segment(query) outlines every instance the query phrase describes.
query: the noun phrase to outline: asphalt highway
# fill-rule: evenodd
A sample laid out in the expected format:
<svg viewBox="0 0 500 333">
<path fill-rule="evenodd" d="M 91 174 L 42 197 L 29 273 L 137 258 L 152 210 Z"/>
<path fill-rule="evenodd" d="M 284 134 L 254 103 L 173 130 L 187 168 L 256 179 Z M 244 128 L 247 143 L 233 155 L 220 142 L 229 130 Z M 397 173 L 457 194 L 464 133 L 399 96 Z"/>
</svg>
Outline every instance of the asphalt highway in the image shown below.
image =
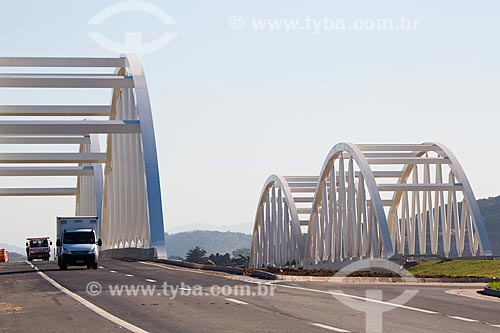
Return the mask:
<svg viewBox="0 0 500 333">
<path fill-rule="evenodd" d="M 33 331 L 40 332 L 116 332 L 212 332 L 366 332 L 366 313 L 358 310 L 369 305 L 369 329 L 376 330 L 379 317 L 384 332 L 500 332 L 500 301 L 476 294 L 481 285 L 336 284 L 324 282 L 272 282 L 221 273 L 188 269 L 151 262 L 134 262 L 118 260 L 102 260 L 97 271 L 71 267 L 66 271 L 59 271 L 55 262 L 10 263 L 0 265 L 0 331 L 11 332 Z M 410 300 L 403 304 L 393 300 L 407 291 L 418 291 Z"/>
</svg>

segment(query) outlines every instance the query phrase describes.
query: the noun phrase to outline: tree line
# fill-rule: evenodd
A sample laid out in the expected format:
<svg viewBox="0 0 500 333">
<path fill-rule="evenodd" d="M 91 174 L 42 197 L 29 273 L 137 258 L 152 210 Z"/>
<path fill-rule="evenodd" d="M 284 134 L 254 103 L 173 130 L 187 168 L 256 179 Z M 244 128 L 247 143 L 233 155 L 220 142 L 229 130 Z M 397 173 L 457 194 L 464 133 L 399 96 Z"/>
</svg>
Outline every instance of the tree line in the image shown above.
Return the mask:
<svg viewBox="0 0 500 333">
<path fill-rule="evenodd" d="M 192 263 L 207 264 L 222 266 L 247 266 L 249 261 L 250 253 L 250 249 L 238 249 L 232 252 L 232 256 L 228 253 L 222 254 L 218 253 L 207 256 L 207 251 L 199 246 L 195 246 L 189 250 L 186 254 L 185 260 Z"/>
</svg>

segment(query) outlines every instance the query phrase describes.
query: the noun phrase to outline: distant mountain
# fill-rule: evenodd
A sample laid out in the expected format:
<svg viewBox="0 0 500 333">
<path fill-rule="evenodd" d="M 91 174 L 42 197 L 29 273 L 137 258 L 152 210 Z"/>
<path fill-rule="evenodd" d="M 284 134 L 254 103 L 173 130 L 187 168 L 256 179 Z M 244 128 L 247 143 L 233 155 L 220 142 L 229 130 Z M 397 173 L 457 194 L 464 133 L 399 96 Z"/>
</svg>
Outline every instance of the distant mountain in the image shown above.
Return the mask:
<svg viewBox="0 0 500 333">
<path fill-rule="evenodd" d="M 12 252 L 22 253 L 26 253 L 26 252 L 25 248 L 22 248 L 17 246 L 9 245 L 11 244 L 0 243 L 0 249 L 6 249 L 9 253 Z"/>
<path fill-rule="evenodd" d="M 486 229 L 488 233 L 488 237 L 492 251 L 494 255 L 500 256 L 500 196 L 495 197 L 491 197 L 487 199 L 481 199 L 477 201 L 482 215 L 484 220 Z"/>
<path fill-rule="evenodd" d="M 223 254 L 228 253 L 232 254 L 232 251 L 243 248 L 249 249 L 251 246 L 252 236 L 248 234 L 233 232 L 203 231 L 197 230 L 199 231 L 182 232 L 170 235 L 171 234 L 166 234 L 166 242 L 167 252 L 169 256 L 177 256 L 185 258 L 187 251 L 195 246 L 199 246 L 203 248 L 207 251 L 207 255 L 212 254 L 219 253 Z"/>
<path fill-rule="evenodd" d="M 487 199 L 481 199 L 477 201 L 483 217 L 485 224 L 489 230 L 494 231 L 500 231 L 500 196 L 496 197 L 491 197 Z"/>
<path fill-rule="evenodd" d="M 23 255 L 19 253 L 13 252 L 9 252 L 8 254 L 10 263 L 11 262 L 22 261 L 26 261 L 26 257 Z"/>
<path fill-rule="evenodd" d="M 251 234 L 253 227 L 253 223 L 244 223 L 232 225 L 227 225 L 219 226 L 210 224 L 202 223 L 193 223 L 189 224 L 186 224 L 170 228 L 167 225 L 167 230 L 166 230 L 168 234 L 173 234 L 182 232 L 199 230 L 227 232 L 227 231 L 239 233 Z"/>
</svg>

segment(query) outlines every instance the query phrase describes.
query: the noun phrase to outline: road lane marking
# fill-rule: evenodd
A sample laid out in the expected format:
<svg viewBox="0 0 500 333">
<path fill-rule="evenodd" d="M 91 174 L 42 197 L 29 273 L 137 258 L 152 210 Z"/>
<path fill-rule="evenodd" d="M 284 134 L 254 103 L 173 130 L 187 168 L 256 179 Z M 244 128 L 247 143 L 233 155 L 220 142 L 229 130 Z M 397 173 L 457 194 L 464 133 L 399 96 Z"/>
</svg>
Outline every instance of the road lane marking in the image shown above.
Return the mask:
<svg viewBox="0 0 500 333">
<path fill-rule="evenodd" d="M 112 270 L 110 270 L 110 273 L 118 273 L 116 271 Z"/>
<path fill-rule="evenodd" d="M 489 326 L 494 327 L 500 328 L 500 325 L 489 324 Z"/>
<path fill-rule="evenodd" d="M 449 318 L 455 319 L 467 322 L 478 322 L 478 320 L 472 319 L 467 318 L 458 316 L 452 316 L 448 315 Z"/>
<path fill-rule="evenodd" d="M 158 281 L 151 279 L 144 279 L 147 281 L 152 283 L 156 283 Z"/>
<path fill-rule="evenodd" d="M 248 303 L 246 303 L 246 302 L 231 298 L 224 298 L 228 301 L 241 305 L 248 305 Z"/>
<path fill-rule="evenodd" d="M 428 314 L 438 314 L 438 312 L 433 311 L 429 310 L 412 307 L 379 300 L 349 294 L 332 292 L 330 291 L 326 291 L 308 288 L 293 286 L 284 285 L 280 285 L 276 284 L 276 286 L 286 288 L 295 289 L 314 292 L 319 293 L 329 294 L 329 295 L 345 297 L 362 300 L 369 302 L 380 304 L 387 305 L 394 307 L 420 312 Z"/>
<path fill-rule="evenodd" d="M 318 323 L 310 323 L 310 325 L 325 329 L 338 332 L 346 333 L 350 333 L 351 331 L 326 325 Z"/>
<path fill-rule="evenodd" d="M 97 268 L 104 269 L 104 267 L 102 266 L 100 266 Z"/>
<path fill-rule="evenodd" d="M 148 332 L 126 321 L 115 316 L 83 298 L 67 289 L 51 278 L 41 271 L 35 266 L 29 262 L 27 262 L 31 267 L 35 269 L 38 274 L 56 288 L 62 292 L 75 300 L 95 313 L 108 320 L 132 332 L 137 333 L 148 333 Z"/>
<path fill-rule="evenodd" d="M 126 277 L 132 277 L 135 275 L 129 274 L 125 274 Z"/>
</svg>

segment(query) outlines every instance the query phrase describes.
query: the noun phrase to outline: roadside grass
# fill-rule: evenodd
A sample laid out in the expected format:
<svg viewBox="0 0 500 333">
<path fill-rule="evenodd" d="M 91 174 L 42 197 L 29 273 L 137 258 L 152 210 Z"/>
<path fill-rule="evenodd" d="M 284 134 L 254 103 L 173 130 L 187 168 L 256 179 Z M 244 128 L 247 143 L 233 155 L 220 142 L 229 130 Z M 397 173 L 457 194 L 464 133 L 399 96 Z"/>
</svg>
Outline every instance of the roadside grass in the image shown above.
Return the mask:
<svg viewBox="0 0 500 333">
<path fill-rule="evenodd" d="M 453 260 L 449 261 L 436 261 L 420 262 L 408 270 L 416 277 L 464 277 L 487 278 L 500 278 L 500 261 L 496 260 Z M 500 282 L 494 282 L 497 283 L 500 285 Z"/>
<path fill-rule="evenodd" d="M 500 281 L 496 281 L 498 282 L 492 282 L 487 285 L 488 288 L 496 290 L 500 290 Z"/>
</svg>

